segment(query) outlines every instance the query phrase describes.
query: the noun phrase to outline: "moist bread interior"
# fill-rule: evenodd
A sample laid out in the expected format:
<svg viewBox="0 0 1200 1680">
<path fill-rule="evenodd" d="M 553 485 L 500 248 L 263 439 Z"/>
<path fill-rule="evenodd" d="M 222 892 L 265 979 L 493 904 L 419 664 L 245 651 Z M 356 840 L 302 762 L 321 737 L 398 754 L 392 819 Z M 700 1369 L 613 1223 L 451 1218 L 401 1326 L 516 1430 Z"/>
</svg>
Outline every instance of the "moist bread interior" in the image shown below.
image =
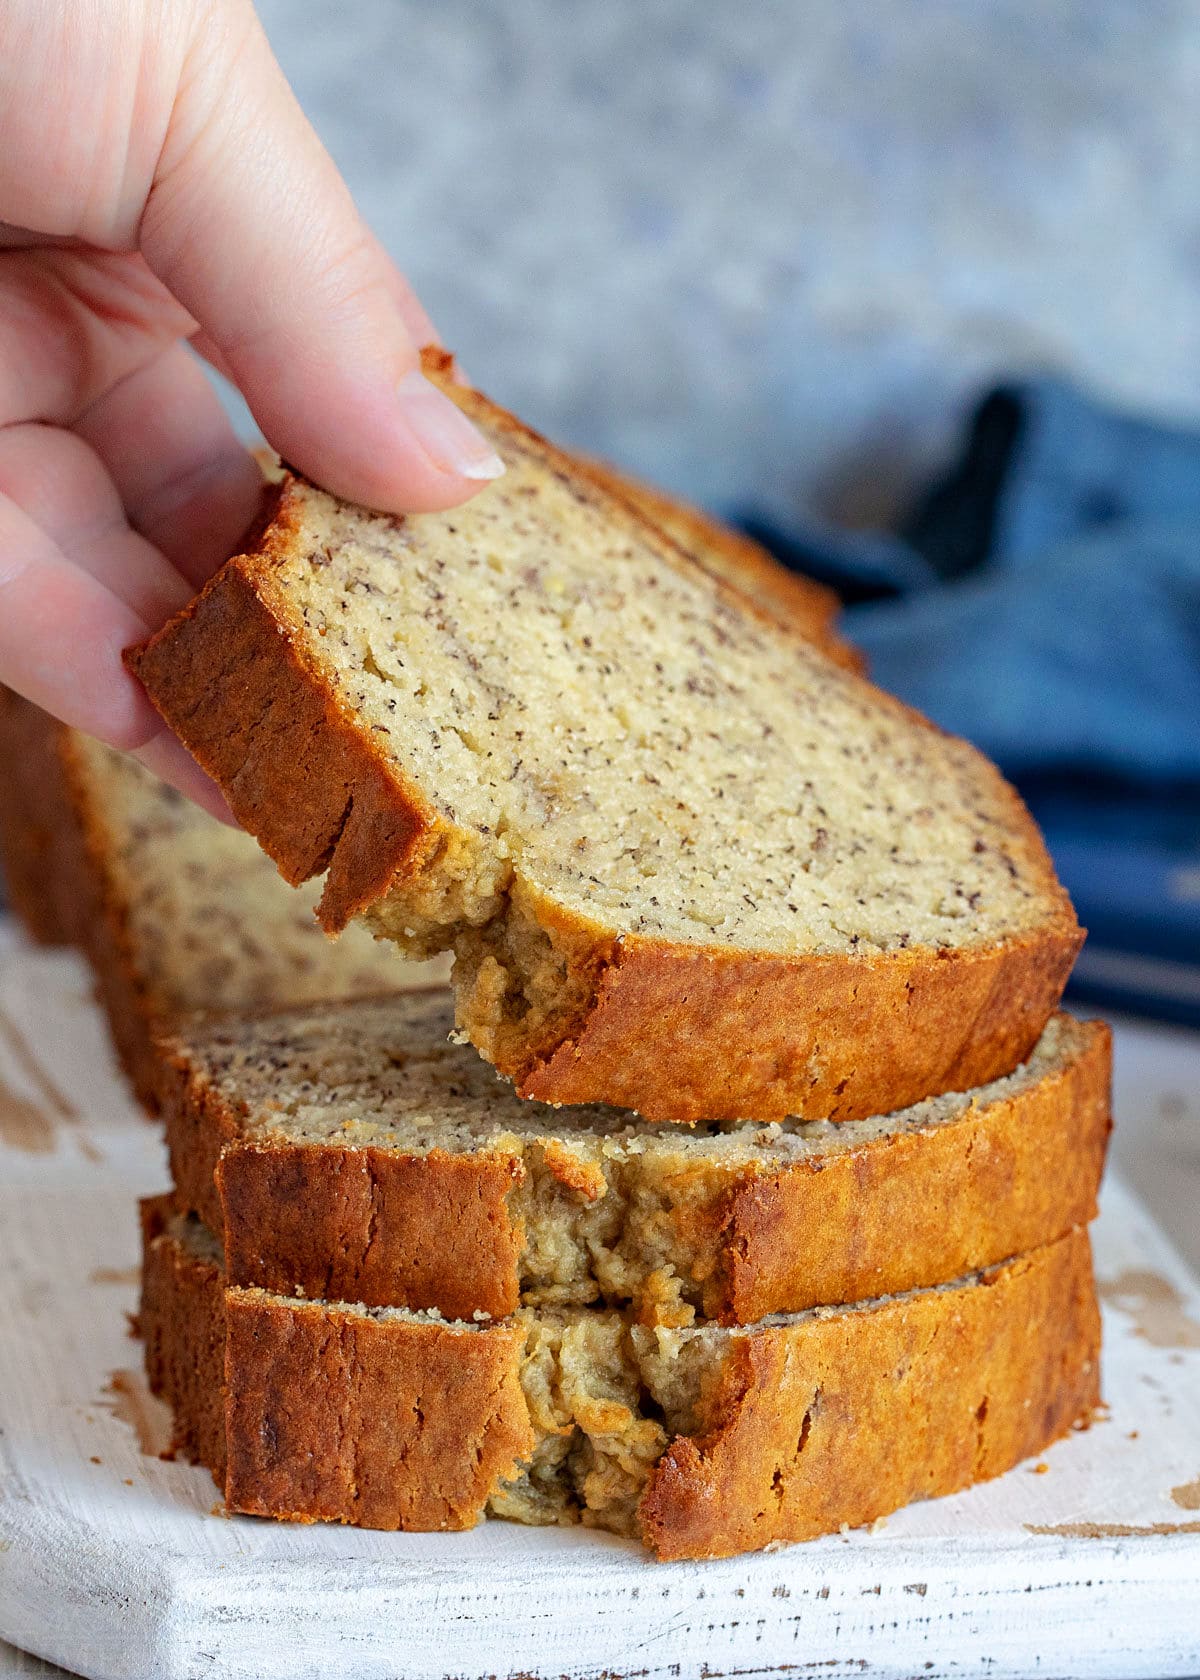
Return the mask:
<svg viewBox="0 0 1200 1680">
<path fill-rule="evenodd" d="M 651 1473 L 675 1437 L 703 1435 L 718 1399 L 725 1362 L 735 1342 L 774 1326 L 798 1326 L 811 1319 L 867 1314 L 917 1295 L 941 1294 L 978 1284 L 981 1274 L 971 1274 L 941 1287 L 837 1308 L 823 1307 L 792 1315 L 774 1315 L 751 1327 L 643 1325 L 616 1311 L 591 1309 L 523 1310 L 515 1317 L 526 1333 L 518 1373 L 536 1444 L 531 1458 L 487 1500 L 487 1514 L 534 1525 L 581 1524 L 631 1536 L 639 1536 L 638 1506 Z M 482 1334 L 482 1325 L 446 1320 L 436 1313 L 344 1303 L 286 1301 L 291 1311 L 359 1315 L 377 1320 L 440 1324 L 449 1334 Z M 196 1259 L 220 1266 L 222 1259 L 218 1239 L 194 1218 L 175 1218 L 166 1233 Z"/>
<path fill-rule="evenodd" d="M 709 1196 L 708 1173 L 821 1162 L 882 1137 L 946 1126 L 969 1111 L 1033 1087 L 1076 1051 L 1083 1029 L 1068 1016 L 1053 1017 L 1028 1060 L 1012 1074 L 969 1093 L 947 1093 L 891 1115 L 854 1122 L 701 1123 L 692 1128 L 639 1121 L 624 1111 L 593 1104 L 563 1110 L 519 1098 L 470 1047 L 449 1041 L 453 1005 L 445 993 L 429 992 L 244 1021 L 233 1019 L 200 1025 L 188 1036 L 188 1060 L 196 1075 L 239 1114 L 239 1132 L 248 1142 L 393 1150 L 407 1154 L 497 1152 L 521 1164 L 508 1202 L 526 1237 L 521 1259 L 521 1299 L 530 1306 L 624 1301 L 659 1321 L 688 1324 L 703 1307 L 707 1238 L 700 1223 L 670 1217 L 681 1198 Z"/>
<path fill-rule="evenodd" d="M 304 552 L 286 561 L 288 600 L 299 609 L 342 698 L 452 827 L 434 866 L 399 884 L 371 912 L 378 928 L 417 954 L 445 947 L 461 934 L 460 955 L 477 973 L 487 958 L 522 967 L 528 981 L 523 1007 L 546 1012 L 564 980 L 524 887 L 617 934 L 781 953 L 859 953 L 993 944 L 1044 922 L 1048 867 L 1019 805 L 977 751 L 922 724 L 894 702 L 746 607 L 648 526 L 617 518 L 599 491 L 551 471 L 505 431 L 494 440 L 507 457 L 507 476 L 451 515 L 406 520 L 369 514 L 298 483 Z"/>
</svg>

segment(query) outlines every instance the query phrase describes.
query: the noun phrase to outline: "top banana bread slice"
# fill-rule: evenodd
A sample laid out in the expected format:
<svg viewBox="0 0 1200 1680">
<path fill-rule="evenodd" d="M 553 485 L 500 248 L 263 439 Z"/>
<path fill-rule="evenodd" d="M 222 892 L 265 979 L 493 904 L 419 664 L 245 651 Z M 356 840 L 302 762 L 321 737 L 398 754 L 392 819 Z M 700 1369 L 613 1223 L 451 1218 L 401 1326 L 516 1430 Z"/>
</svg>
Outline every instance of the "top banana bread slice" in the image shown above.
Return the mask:
<svg viewBox="0 0 1200 1680">
<path fill-rule="evenodd" d="M 523 1094 L 557 1102 L 606 1101 L 655 1118 L 857 1118 L 1004 1075 L 1028 1053 L 1058 998 L 1082 936 L 1028 813 L 989 763 L 737 597 L 596 480 L 480 395 L 453 386 L 453 394 L 507 460 L 507 474 L 464 507 L 439 515 L 388 517 L 340 502 L 294 476 L 284 479 L 255 548 L 229 561 L 190 606 L 129 659 L 156 703 L 292 882 L 326 870 L 320 917 L 335 930 L 357 913 L 414 954 L 454 948 L 458 1025 Z"/>
</svg>

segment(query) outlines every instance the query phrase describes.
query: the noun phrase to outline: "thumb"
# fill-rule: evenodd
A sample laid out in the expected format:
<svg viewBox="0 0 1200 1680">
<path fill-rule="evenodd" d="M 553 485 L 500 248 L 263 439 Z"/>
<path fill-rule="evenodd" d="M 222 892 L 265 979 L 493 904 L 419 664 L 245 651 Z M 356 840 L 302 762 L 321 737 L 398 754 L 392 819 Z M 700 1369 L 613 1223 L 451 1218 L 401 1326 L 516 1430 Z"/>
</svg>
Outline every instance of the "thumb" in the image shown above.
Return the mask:
<svg viewBox="0 0 1200 1680">
<path fill-rule="evenodd" d="M 288 461 L 337 494 L 391 511 L 431 511 L 456 505 L 504 469 L 495 452 L 451 401 L 421 375 L 419 349 L 429 323 L 407 284 L 363 223 L 344 183 L 298 106 L 248 2 L 203 9 L 141 224 L 141 248 L 149 265 L 199 324 L 203 341 L 240 388 L 269 443 Z"/>
</svg>

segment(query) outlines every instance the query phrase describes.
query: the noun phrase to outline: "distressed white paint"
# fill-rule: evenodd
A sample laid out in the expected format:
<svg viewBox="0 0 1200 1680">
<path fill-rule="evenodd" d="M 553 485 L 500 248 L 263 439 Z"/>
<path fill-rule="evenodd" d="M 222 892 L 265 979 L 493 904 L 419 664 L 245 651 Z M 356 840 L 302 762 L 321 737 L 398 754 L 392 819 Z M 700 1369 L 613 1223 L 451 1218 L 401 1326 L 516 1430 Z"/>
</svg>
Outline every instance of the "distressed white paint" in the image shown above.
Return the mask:
<svg viewBox="0 0 1200 1680">
<path fill-rule="evenodd" d="M 112 1371 L 139 1365 L 124 1315 L 135 1304 L 133 1284 L 101 1280 L 136 1264 L 134 1197 L 166 1180 L 158 1133 L 135 1113 L 117 1079 L 76 958 L 24 950 L 0 930 L 0 1008 L 31 1045 L 77 1119 L 59 1119 L 52 1153 L 0 1152 L 0 1222 L 6 1259 L 0 1321 L 0 1636 L 97 1680 L 306 1680 L 422 1680 L 449 1675 L 717 1675 L 780 1672 L 1158 1677 L 1200 1673 L 1200 1533 L 1085 1538 L 1032 1534 L 1030 1527 L 1084 1522 L 1129 1527 L 1200 1522 L 1170 1491 L 1200 1477 L 1200 1346 L 1155 1346 L 1141 1334 L 1128 1295 L 1106 1312 L 1106 1421 L 1050 1450 L 1044 1475 L 1023 1466 L 995 1484 L 894 1515 L 878 1530 L 711 1565 L 655 1566 L 631 1544 L 578 1530 L 533 1531 L 493 1521 L 464 1536 L 395 1536 L 322 1527 L 291 1527 L 214 1515 L 215 1488 L 204 1471 L 141 1456 L 133 1432 L 110 1412 L 104 1390 Z M 1183 1311 L 1200 1327 L 1200 1290 L 1137 1202 L 1114 1180 L 1095 1237 L 1101 1277 L 1151 1271 L 1179 1292 Z M 0 1080 L 36 1099 L 29 1068 L 0 1030 Z M 1153 1055 L 1146 1051 L 1146 1104 L 1157 1103 Z M 12 1652 L 0 1673 L 42 1672 Z M 1171 1079 L 1193 1077 L 1175 1058 Z"/>
</svg>

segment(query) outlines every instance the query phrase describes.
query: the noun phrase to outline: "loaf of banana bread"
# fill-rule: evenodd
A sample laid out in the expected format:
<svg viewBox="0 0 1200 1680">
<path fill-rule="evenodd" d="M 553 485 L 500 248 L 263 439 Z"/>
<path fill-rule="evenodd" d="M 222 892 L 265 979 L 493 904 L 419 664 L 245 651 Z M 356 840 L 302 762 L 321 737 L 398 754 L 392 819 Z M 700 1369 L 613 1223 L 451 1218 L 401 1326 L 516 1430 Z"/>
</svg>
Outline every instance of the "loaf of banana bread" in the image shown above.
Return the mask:
<svg viewBox="0 0 1200 1680">
<path fill-rule="evenodd" d="M 22 698 L 0 688 L 0 761 L 5 777 L 5 796 L 0 802 L 0 850 L 13 907 L 34 939 L 81 945 L 92 964 L 115 1045 L 139 1098 L 155 1108 L 159 1060 L 151 1048 L 154 1035 L 196 1011 L 233 1011 L 373 994 L 446 979 L 446 968 L 408 962 L 357 925 L 336 941 L 325 936 L 314 918 L 314 891 L 289 888 L 250 836 L 219 823 L 126 755 L 62 725 Z"/>
</svg>

